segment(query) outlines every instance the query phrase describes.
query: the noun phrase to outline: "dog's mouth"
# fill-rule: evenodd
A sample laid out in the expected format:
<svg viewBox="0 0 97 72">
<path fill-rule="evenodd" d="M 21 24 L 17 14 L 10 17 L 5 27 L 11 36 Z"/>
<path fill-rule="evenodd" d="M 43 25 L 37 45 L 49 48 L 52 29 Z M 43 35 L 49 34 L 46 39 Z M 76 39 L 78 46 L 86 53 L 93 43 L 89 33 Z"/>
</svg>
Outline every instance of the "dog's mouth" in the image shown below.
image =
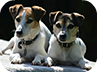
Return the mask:
<svg viewBox="0 0 97 72">
<path fill-rule="evenodd" d="M 23 31 L 16 31 L 16 36 L 19 38 L 23 38 L 29 34 L 24 34 Z"/>
<path fill-rule="evenodd" d="M 66 35 L 58 35 L 54 34 L 54 35 L 59 42 L 64 43 L 66 40 Z"/>
<path fill-rule="evenodd" d="M 66 41 L 66 37 L 67 37 L 66 33 L 62 32 L 60 32 L 57 36 L 57 38 L 58 40 L 63 42 Z"/>
<path fill-rule="evenodd" d="M 59 38 L 60 41 L 66 41 L 66 35 L 60 35 Z"/>
<path fill-rule="evenodd" d="M 71 37 L 69 38 L 68 36 L 68 39 L 66 35 L 66 37 L 64 36 L 60 36 L 56 38 L 58 39 L 57 40 L 62 43 L 69 43 L 75 40 L 77 38 L 75 37 Z"/>
<path fill-rule="evenodd" d="M 17 34 L 18 39 L 19 38 L 22 38 L 24 36 L 20 35 Z"/>
</svg>

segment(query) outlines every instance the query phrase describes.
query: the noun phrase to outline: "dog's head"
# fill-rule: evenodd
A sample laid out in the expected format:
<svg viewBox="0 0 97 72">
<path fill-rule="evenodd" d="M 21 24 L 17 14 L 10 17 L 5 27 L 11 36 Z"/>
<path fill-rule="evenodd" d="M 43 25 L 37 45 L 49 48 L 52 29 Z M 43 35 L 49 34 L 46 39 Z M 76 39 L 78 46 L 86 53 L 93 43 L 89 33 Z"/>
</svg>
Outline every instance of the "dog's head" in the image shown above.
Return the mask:
<svg viewBox="0 0 97 72">
<path fill-rule="evenodd" d="M 62 11 L 59 11 L 55 12 L 51 12 L 49 15 L 49 20 L 52 25 L 53 23 L 53 31 L 56 36 L 59 42 L 60 41 L 62 43 L 67 43 L 71 42 L 75 40 L 78 29 L 78 27 L 80 27 L 84 18 L 84 16 L 78 13 L 71 13 L 71 14 L 60 12 Z"/>
<path fill-rule="evenodd" d="M 37 6 L 27 7 L 23 7 L 23 5 L 22 4 L 19 4 L 9 7 L 9 12 L 11 13 L 13 20 L 14 18 L 16 28 L 16 32 L 15 32 L 18 38 L 19 36 L 19 38 L 24 37 L 30 35 L 31 38 L 31 34 L 33 38 L 37 33 L 38 35 L 38 33 L 40 29 L 39 22 L 45 13 L 46 12 L 45 9 L 44 9 L 41 7 Z"/>
</svg>

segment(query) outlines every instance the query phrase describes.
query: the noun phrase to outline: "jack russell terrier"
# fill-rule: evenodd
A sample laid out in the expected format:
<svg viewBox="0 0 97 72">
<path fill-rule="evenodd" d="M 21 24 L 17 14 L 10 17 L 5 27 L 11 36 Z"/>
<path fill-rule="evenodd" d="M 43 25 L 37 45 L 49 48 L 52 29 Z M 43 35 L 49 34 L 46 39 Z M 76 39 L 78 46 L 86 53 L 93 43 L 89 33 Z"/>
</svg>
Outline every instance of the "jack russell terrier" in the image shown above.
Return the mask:
<svg viewBox="0 0 97 72">
<path fill-rule="evenodd" d="M 12 5 L 9 9 L 10 14 L 11 12 L 12 18 L 13 18 L 15 22 L 16 30 L 13 38 L 11 38 L 11 39 L 6 47 L 2 49 L 2 52 L 1 50 L 0 54 L 3 54 L 6 50 L 11 48 L 13 47 L 12 51 L 10 55 L 10 59 L 11 63 L 15 64 L 24 62 L 28 61 L 32 61 L 32 64 L 41 64 L 41 60 L 43 60 L 45 58 L 46 54 L 46 52 L 48 45 L 51 34 L 49 30 L 41 20 L 43 16 L 44 16 L 46 12 L 45 9 L 44 9 L 41 7 L 37 6 L 27 7 L 23 7 L 23 5 L 22 4 L 18 4 L 13 6 Z"/>
<path fill-rule="evenodd" d="M 81 25 L 83 20 L 84 20 L 84 16 L 78 13 L 71 13 L 71 14 L 60 12 L 62 11 L 59 11 L 55 12 L 51 12 L 49 16 L 50 23 L 53 25 L 53 30 L 54 34 L 51 36 L 50 40 L 49 44 L 50 43 L 48 50 L 48 53 L 45 59 L 45 63 L 47 66 L 51 66 L 55 64 L 56 66 L 56 64 L 58 65 L 62 64 L 60 65 L 75 65 L 81 68 L 85 68 L 85 66 L 84 55 L 86 51 L 86 47 L 83 41 L 78 37 L 76 37 L 78 30 L 78 29 Z M 90 68 L 92 67 L 87 67 Z"/>
</svg>

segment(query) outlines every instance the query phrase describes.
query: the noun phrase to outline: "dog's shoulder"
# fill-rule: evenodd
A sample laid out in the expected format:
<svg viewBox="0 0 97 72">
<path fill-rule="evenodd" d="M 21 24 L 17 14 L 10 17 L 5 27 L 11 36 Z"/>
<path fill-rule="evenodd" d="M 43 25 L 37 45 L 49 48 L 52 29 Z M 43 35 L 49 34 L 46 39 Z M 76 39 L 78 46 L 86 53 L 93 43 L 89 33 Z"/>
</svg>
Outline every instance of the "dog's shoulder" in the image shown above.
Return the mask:
<svg viewBox="0 0 97 72">
<path fill-rule="evenodd" d="M 57 42 L 57 40 L 54 35 L 53 33 L 50 38 L 50 39 L 49 43 L 51 44 L 55 44 L 53 43 Z"/>
<path fill-rule="evenodd" d="M 41 21 L 39 21 L 40 25 L 40 32 L 42 36 L 43 38 L 44 36 L 45 42 L 46 40 L 45 46 L 48 46 L 48 41 L 50 40 L 51 34 L 51 33 L 44 23 Z"/>
<path fill-rule="evenodd" d="M 77 37 L 75 41 L 75 43 L 81 46 L 85 46 L 85 44 L 81 38 Z"/>
<path fill-rule="evenodd" d="M 44 23 L 41 21 L 39 21 L 40 25 L 40 31 L 43 32 L 44 31 L 50 34 L 51 34 L 51 33 Z"/>
</svg>

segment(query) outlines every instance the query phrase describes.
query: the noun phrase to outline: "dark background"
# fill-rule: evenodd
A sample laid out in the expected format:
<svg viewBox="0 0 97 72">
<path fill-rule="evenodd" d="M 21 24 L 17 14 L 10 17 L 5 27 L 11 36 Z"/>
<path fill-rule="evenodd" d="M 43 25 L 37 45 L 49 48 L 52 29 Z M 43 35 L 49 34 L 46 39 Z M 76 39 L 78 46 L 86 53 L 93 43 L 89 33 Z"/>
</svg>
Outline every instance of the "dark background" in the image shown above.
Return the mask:
<svg viewBox="0 0 97 72">
<path fill-rule="evenodd" d="M 86 58 L 92 61 L 96 61 L 97 57 L 97 15 L 96 10 L 91 3 L 87 2 L 88 1 L 76 0 L 18 0 L 14 1 L 10 1 L 3 6 L 1 10 L 0 17 L 0 39 L 9 40 L 10 40 L 10 39 L 13 35 L 14 34 L 13 30 L 15 29 L 14 22 L 14 21 L 11 16 L 9 12 L 9 7 L 14 5 L 15 4 L 23 4 L 23 6 L 28 7 L 32 7 L 33 5 L 37 5 L 43 7 L 47 11 L 45 16 L 42 19 L 42 20 L 48 27 L 52 32 L 52 26 L 50 26 L 49 21 L 49 13 L 53 11 L 60 11 L 58 10 L 65 12 L 63 13 L 68 13 L 77 12 L 85 16 L 85 19 L 82 25 L 79 29 L 80 29 L 79 34 L 80 32 L 79 38 L 80 36 L 85 43 L 87 47 L 87 51 L 85 55 L 85 59 Z"/>
</svg>

